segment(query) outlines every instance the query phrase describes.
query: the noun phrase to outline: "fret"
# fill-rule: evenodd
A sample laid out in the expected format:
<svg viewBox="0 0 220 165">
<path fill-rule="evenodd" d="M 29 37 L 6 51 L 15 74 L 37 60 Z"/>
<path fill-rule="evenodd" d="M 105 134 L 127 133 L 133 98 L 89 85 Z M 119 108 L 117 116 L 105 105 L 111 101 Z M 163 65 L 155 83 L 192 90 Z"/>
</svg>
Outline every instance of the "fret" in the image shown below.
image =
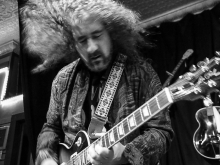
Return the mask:
<svg viewBox="0 0 220 165">
<path fill-rule="evenodd" d="M 81 154 L 78 154 L 78 165 L 81 165 L 82 159 L 81 158 Z"/>
<path fill-rule="evenodd" d="M 137 126 L 141 124 L 143 122 L 140 110 L 139 108 L 138 110 L 134 112 L 134 115 Z"/>
<path fill-rule="evenodd" d="M 80 155 L 79 158 L 80 159 L 79 162 L 80 164 L 78 165 L 82 165 L 82 163 L 83 159 L 82 161 L 82 155 Z"/>
<path fill-rule="evenodd" d="M 85 155 L 85 151 L 83 151 L 82 154 L 82 165 L 85 165 L 86 164 Z"/>
<path fill-rule="evenodd" d="M 78 154 L 79 160 L 79 165 L 82 165 L 82 161 L 81 154 L 82 153 Z"/>
<path fill-rule="evenodd" d="M 114 126 L 113 131 L 115 142 L 118 141 L 119 137 L 118 136 L 117 127 L 115 127 Z"/>
<path fill-rule="evenodd" d="M 80 165 L 80 158 L 81 157 L 77 156 L 75 161 L 77 165 Z"/>
<path fill-rule="evenodd" d="M 150 112 L 147 104 L 145 104 L 145 105 L 141 107 L 141 112 L 144 119 L 145 120 L 150 116 Z"/>
<path fill-rule="evenodd" d="M 99 138 L 95 141 L 95 145 L 96 144 L 102 145 L 102 141 L 101 138 Z"/>
<path fill-rule="evenodd" d="M 93 142 L 94 145 L 98 145 L 102 146 L 103 143 L 101 138 L 98 138 L 97 140 Z"/>
<path fill-rule="evenodd" d="M 84 150 L 84 152 L 85 164 L 89 163 L 87 161 L 87 150 Z"/>
<path fill-rule="evenodd" d="M 102 147 L 106 147 L 105 143 L 106 145 L 105 140 L 104 136 L 101 137 Z"/>
<path fill-rule="evenodd" d="M 84 165 L 84 161 L 83 152 L 80 153 L 81 165 Z"/>
<path fill-rule="evenodd" d="M 83 160 L 83 165 L 86 165 L 86 161 L 85 152 L 84 150 L 82 154 Z"/>
<path fill-rule="evenodd" d="M 126 119 L 122 121 L 124 130 L 124 132 L 126 135 L 129 131 L 128 122 L 127 124 L 127 119 L 125 118 Z"/>
<path fill-rule="evenodd" d="M 85 156 L 86 164 L 90 163 L 89 162 L 88 157 L 88 148 L 86 148 L 85 152 Z"/>
<path fill-rule="evenodd" d="M 72 157 L 70 157 L 70 160 L 71 164 L 75 164 L 75 159 Z"/>
<path fill-rule="evenodd" d="M 125 136 L 124 135 L 124 131 L 123 124 L 121 122 L 118 127 L 119 135 L 121 137 Z"/>
<path fill-rule="evenodd" d="M 112 129 L 109 133 L 109 137 L 111 145 L 112 143 L 113 145 L 115 141 L 113 132 Z"/>
<path fill-rule="evenodd" d="M 149 108 L 151 112 L 151 114 L 154 114 L 158 109 L 159 111 L 159 109 L 156 97 L 150 100 L 148 106 L 149 104 Z"/>
<path fill-rule="evenodd" d="M 86 164 L 90 163 L 89 162 L 88 157 L 88 149 L 87 147 L 85 152 L 86 156 Z"/>
<path fill-rule="evenodd" d="M 128 117 L 128 122 L 131 130 L 135 128 L 136 126 L 135 120 L 133 114 Z"/>
<path fill-rule="evenodd" d="M 110 146 L 108 134 L 107 132 L 104 136 L 105 136 L 106 146 L 108 148 Z"/>
<path fill-rule="evenodd" d="M 160 107 L 163 107 L 167 106 L 170 102 L 166 94 L 166 93 L 165 89 L 164 91 L 158 94 L 158 103 Z"/>
<path fill-rule="evenodd" d="M 76 164 L 77 165 L 77 158 L 79 157 L 75 157 L 74 159 L 73 157 L 73 164 Z"/>
<path fill-rule="evenodd" d="M 147 102 L 138 109 L 131 114 L 115 126 L 106 133 L 106 134 L 95 141 L 94 140 L 94 145 L 99 144 L 103 147 L 105 147 L 109 148 L 109 147 L 123 138 L 131 131 L 132 131 L 148 119 L 153 115 L 154 115 L 160 110 L 161 110 L 172 103 L 173 103 L 173 101 L 172 97 L 168 88 L 165 88 L 164 90 L 159 93 L 154 97 Z M 71 161 L 72 161 L 74 165 L 86 165 L 90 163 L 88 159 L 88 146 L 85 150 L 81 151 L 77 156 L 73 158 L 71 156 Z"/>
</svg>

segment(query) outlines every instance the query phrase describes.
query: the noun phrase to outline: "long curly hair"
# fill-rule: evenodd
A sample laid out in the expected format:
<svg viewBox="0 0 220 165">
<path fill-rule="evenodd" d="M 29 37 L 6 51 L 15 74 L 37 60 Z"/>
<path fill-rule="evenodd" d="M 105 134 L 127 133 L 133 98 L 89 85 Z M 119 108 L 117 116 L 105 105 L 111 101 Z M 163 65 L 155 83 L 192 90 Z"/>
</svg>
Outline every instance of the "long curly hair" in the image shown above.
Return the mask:
<svg viewBox="0 0 220 165">
<path fill-rule="evenodd" d="M 89 17 L 93 16 L 102 21 L 112 40 L 114 50 L 129 56 L 128 60 L 136 60 L 138 57 L 137 45 L 144 42 L 139 32 L 143 30 L 140 26 L 139 15 L 135 12 L 127 8 L 118 2 L 111 0 L 29 0 L 21 9 L 21 17 L 23 28 L 22 32 L 24 49 L 25 49 L 31 54 L 39 56 L 43 62 L 33 69 L 33 72 L 40 72 L 50 68 L 62 61 L 66 61 L 71 62 L 79 57 L 75 47 L 72 31 L 79 23 L 81 23 Z"/>
</svg>

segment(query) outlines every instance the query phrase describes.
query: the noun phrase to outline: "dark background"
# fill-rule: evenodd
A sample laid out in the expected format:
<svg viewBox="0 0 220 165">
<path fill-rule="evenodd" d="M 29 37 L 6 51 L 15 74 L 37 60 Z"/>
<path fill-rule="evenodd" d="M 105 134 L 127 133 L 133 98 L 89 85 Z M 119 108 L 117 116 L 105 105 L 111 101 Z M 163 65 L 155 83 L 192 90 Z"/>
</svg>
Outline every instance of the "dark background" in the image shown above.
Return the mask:
<svg viewBox="0 0 220 165">
<path fill-rule="evenodd" d="M 187 49 L 193 49 L 194 53 L 181 66 L 175 75 L 171 83 L 177 79 L 181 75 L 188 71 L 191 65 L 203 60 L 207 57 L 210 58 L 214 56 L 216 51 L 220 51 L 220 5 L 217 5 L 214 9 L 208 10 L 196 15 L 188 14 L 181 20 L 177 22 L 168 23 L 163 23 L 158 27 L 147 29 L 151 34 L 150 36 L 146 37 L 146 34 L 142 34 L 155 45 L 153 48 L 142 47 L 141 50 L 142 54 L 147 58 L 152 59 L 152 65 L 157 72 L 163 84 L 168 77 L 166 71 L 172 72 L 172 71 L 180 60 Z M 29 135 L 28 133 L 33 156 L 35 159 L 36 140 L 43 124 L 47 120 L 45 118 L 49 103 L 51 84 L 53 79 L 57 72 L 64 64 L 56 67 L 52 70 L 43 73 L 35 74 L 30 73 L 31 69 L 38 63 L 38 59 L 31 57 L 24 51 L 21 53 L 22 61 L 23 86 L 25 118 Z M 163 158 L 160 163 L 163 165 L 214 165 L 220 164 L 219 160 L 213 160 L 205 158 L 198 154 L 195 149 L 193 143 L 193 135 L 198 127 L 198 124 L 195 118 L 195 114 L 200 108 L 204 107 L 201 99 L 193 102 L 187 101 L 180 101 L 172 105 L 170 109 L 170 114 L 173 128 L 175 132 L 175 138 L 168 153 Z M 214 94 L 212 95 L 214 105 L 219 105 L 219 98 Z M 22 23 L 20 26 L 22 31 Z"/>
<path fill-rule="evenodd" d="M 175 67 L 180 60 L 187 49 L 193 49 L 194 53 L 183 63 L 175 75 L 173 81 L 174 81 L 181 75 L 189 71 L 189 67 L 193 64 L 197 64 L 198 62 L 203 60 L 207 57 L 210 58 L 214 56 L 216 51 L 220 51 L 220 5 L 218 5 L 214 8 L 203 12 L 197 15 L 192 15 L 190 14 L 184 17 L 181 21 L 173 23 L 164 23 L 158 28 L 153 28 L 149 30 L 153 32 L 152 40 L 156 43 L 157 47 L 154 49 L 150 50 L 148 56 L 153 60 L 152 64 L 161 78 L 162 84 L 169 76 L 164 72 L 167 71 L 172 72 Z M 200 108 L 204 107 L 202 100 L 198 100 L 193 102 L 187 101 L 181 101 L 174 104 L 170 109 L 170 113 L 172 124 L 175 134 L 175 138 L 168 153 L 164 157 L 161 164 L 166 165 L 215 165 L 220 164 L 219 160 L 213 160 L 205 158 L 198 154 L 195 149 L 193 143 L 193 136 L 198 126 L 198 124 L 195 118 L 195 114 Z M 219 99 L 216 94 L 212 94 L 214 105 L 219 105 Z"/>
</svg>

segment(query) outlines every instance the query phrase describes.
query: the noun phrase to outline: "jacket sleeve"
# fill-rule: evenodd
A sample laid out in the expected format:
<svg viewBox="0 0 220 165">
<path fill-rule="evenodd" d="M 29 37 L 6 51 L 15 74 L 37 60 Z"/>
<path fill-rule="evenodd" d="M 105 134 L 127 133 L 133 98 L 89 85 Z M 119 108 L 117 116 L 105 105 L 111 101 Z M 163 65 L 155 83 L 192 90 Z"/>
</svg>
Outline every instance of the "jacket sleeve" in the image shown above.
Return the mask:
<svg viewBox="0 0 220 165">
<path fill-rule="evenodd" d="M 162 155 L 166 153 L 169 147 L 174 135 L 173 131 L 171 127 L 171 121 L 169 116 L 169 112 L 165 109 L 153 117 L 142 126 L 140 128 L 140 132 L 141 134 L 132 141 L 126 145 L 123 156 L 126 157 L 130 164 L 135 165 L 154 165 L 158 162 Z M 139 96 L 136 96 L 136 98 L 144 98 L 142 99 L 138 99 L 140 106 L 155 95 L 161 90 L 161 84 L 159 78 L 151 66 L 148 64 L 142 67 L 142 71 L 141 75 L 139 91 L 138 90 Z"/>
<path fill-rule="evenodd" d="M 51 158 L 58 162 L 58 144 L 63 137 L 64 135 L 62 129 L 61 119 L 60 117 L 61 105 L 59 95 L 60 91 L 59 79 L 60 81 L 61 76 L 57 76 L 54 80 L 52 84 L 51 94 L 49 108 L 47 114 L 47 122 L 44 124 L 42 129 L 38 137 L 37 142 L 37 152 L 36 165 L 40 165 L 40 164 L 43 160 L 47 158 Z"/>
<path fill-rule="evenodd" d="M 79 59 L 78 59 L 61 69 L 53 81 L 51 89 L 51 93 L 50 100 L 49 108 L 47 114 L 47 122 L 44 124 L 42 129 L 38 137 L 37 142 L 36 159 L 35 163 L 36 165 L 40 165 L 43 160 L 49 158 L 51 158 L 58 162 L 58 143 L 64 141 L 64 134 L 62 124 L 61 114 L 63 114 L 63 108 L 62 110 L 63 102 L 63 92 L 64 94 L 67 89 L 65 88 L 67 87 L 70 80 L 70 75 L 75 72 L 76 67 L 79 61 Z"/>
</svg>

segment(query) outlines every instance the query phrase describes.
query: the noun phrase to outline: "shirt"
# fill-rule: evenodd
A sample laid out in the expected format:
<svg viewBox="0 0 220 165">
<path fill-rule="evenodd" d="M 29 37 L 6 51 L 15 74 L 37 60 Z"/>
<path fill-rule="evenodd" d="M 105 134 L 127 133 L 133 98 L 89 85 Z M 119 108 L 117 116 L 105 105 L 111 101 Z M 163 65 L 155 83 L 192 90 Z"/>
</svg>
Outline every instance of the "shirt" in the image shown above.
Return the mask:
<svg viewBox="0 0 220 165">
<path fill-rule="evenodd" d="M 88 92 L 90 80 L 90 71 L 85 66 L 82 61 L 79 59 L 64 67 L 57 75 L 52 84 L 50 104 L 47 114 L 47 121 L 44 125 L 38 137 L 37 150 L 37 155 L 42 150 L 49 148 L 56 153 L 57 151 L 57 144 L 63 141 L 68 144 L 72 143 L 78 131 L 85 130 L 85 114 L 82 109 Z M 125 63 L 125 67 L 116 91 L 108 116 L 109 126 L 112 127 L 122 120 L 155 95 L 161 90 L 161 84 L 158 76 L 150 64 L 145 60 L 140 58 L 137 61 L 132 63 L 128 61 Z M 130 134 L 121 141 L 122 144 L 126 146 L 123 154 L 132 165 L 155 165 L 164 153 L 166 153 L 173 138 L 173 131 L 171 127 L 171 123 L 168 111 L 164 110 L 153 117 L 139 128 Z"/>
</svg>

